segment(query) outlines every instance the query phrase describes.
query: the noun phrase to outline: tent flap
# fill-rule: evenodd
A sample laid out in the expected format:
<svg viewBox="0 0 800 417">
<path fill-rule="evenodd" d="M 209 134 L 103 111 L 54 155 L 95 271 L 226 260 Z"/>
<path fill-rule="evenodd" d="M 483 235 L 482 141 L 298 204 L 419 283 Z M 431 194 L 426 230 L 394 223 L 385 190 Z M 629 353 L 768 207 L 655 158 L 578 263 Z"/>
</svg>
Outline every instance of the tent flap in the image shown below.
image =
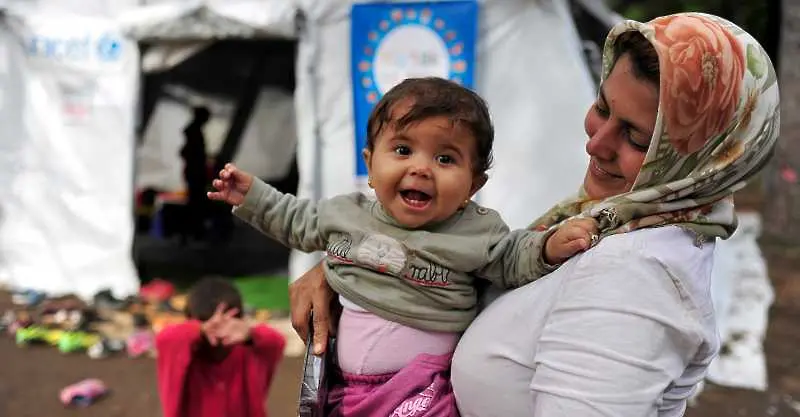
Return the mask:
<svg viewBox="0 0 800 417">
<path fill-rule="evenodd" d="M 120 24 L 129 36 L 141 42 L 155 42 L 201 40 L 272 38 L 296 38 L 295 21 L 297 11 L 293 2 L 273 0 L 268 2 L 244 0 L 238 1 L 227 0 L 223 2 L 172 2 L 141 7 L 124 14 L 120 18 Z"/>
</svg>

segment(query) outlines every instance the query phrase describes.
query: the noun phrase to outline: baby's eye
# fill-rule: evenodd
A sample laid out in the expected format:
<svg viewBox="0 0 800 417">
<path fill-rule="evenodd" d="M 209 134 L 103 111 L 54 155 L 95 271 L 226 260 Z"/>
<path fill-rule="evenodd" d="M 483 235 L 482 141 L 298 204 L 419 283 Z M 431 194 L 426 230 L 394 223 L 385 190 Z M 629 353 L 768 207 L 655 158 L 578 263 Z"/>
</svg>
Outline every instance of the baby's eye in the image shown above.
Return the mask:
<svg viewBox="0 0 800 417">
<path fill-rule="evenodd" d="M 396 154 L 405 156 L 410 155 L 411 151 L 411 150 L 408 146 L 404 145 L 397 145 L 395 148 L 395 152 Z"/>
<path fill-rule="evenodd" d="M 435 159 L 441 164 L 453 164 L 455 161 L 455 159 L 448 155 L 440 155 Z"/>
</svg>

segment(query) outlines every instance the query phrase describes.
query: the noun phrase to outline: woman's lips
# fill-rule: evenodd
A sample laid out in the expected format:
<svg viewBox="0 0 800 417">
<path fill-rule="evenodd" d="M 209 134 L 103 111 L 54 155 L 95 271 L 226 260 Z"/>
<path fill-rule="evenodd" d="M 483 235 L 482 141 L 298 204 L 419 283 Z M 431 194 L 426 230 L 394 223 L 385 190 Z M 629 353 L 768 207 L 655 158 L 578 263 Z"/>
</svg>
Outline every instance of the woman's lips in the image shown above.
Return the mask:
<svg viewBox="0 0 800 417">
<path fill-rule="evenodd" d="M 592 158 L 590 162 L 590 169 L 594 175 L 600 178 L 617 179 L 623 179 L 624 177 L 620 175 L 614 174 L 600 167 L 597 163 L 596 159 Z"/>
</svg>

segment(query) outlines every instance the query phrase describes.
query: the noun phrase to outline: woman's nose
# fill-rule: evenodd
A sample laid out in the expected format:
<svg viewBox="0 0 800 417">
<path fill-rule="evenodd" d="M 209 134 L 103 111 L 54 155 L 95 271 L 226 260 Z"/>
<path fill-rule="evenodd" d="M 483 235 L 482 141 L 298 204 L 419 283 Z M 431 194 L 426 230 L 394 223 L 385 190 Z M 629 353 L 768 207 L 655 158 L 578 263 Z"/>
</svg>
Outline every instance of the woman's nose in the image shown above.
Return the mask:
<svg viewBox="0 0 800 417">
<path fill-rule="evenodd" d="M 605 160 L 613 160 L 615 157 L 619 143 L 617 131 L 610 122 L 606 122 L 590 137 L 586 144 L 586 152 L 590 155 Z"/>
</svg>

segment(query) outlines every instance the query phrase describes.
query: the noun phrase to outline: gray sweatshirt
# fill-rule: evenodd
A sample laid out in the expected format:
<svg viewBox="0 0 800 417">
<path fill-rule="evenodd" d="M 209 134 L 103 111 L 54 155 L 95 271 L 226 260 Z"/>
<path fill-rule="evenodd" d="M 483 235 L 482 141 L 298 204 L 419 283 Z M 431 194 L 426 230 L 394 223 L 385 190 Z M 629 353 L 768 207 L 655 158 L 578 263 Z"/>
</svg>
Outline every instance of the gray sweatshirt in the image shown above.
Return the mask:
<svg viewBox="0 0 800 417">
<path fill-rule="evenodd" d="M 242 205 L 233 208 L 233 213 L 267 235 L 292 248 L 307 252 L 325 250 L 327 254 L 324 264 L 327 282 L 336 292 L 357 305 L 387 320 L 427 331 L 458 332 L 465 330 L 477 313 L 476 278 L 482 278 L 505 288 L 515 288 L 535 280 L 551 270 L 542 259 L 543 246 L 547 233 L 524 230 L 511 231 L 496 211 L 471 203 L 443 222 L 412 230 L 399 225 L 378 202 L 360 193 L 354 193 L 316 202 L 281 193 L 256 178 Z"/>
</svg>

